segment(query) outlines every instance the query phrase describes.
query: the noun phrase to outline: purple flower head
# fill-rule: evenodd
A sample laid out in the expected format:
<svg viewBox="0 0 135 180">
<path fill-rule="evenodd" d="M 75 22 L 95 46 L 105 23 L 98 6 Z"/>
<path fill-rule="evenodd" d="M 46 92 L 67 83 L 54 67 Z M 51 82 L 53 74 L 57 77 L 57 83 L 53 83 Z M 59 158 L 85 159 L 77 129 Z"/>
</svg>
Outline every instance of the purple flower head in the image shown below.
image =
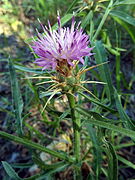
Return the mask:
<svg viewBox="0 0 135 180">
<path fill-rule="evenodd" d="M 36 59 L 35 62 L 37 65 L 43 67 L 43 71 L 45 69 L 54 69 L 58 70 L 58 68 L 63 68 L 59 66 L 65 64 L 69 67 L 75 66 L 74 65 L 73 60 L 77 60 L 83 64 L 84 62 L 83 57 L 86 56 L 90 56 L 92 55 L 91 50 L 94 48 L 90 48 L 88 47 L 89 41 L 89 36 L 85 34 L 81 28 L 79 30 L 79 25 L 75 30 L 75 25 L 74 16 L 72 19 L 72 23 L 71 28 L 67 27 L 68 28 L 62 28 L 61 25 L 60 17 L 58 14 L 58 30 L 52 30 L 51 27 L 50 22 L 48 22 L 49 28 L 42 26 L 44 33 L 42 34 L 38 32 L 38 34 L 37 39 L 33 39 L 31 47 L 33 48 L 35 54 L 37 54 L 39 58 Z"/>
</svg>

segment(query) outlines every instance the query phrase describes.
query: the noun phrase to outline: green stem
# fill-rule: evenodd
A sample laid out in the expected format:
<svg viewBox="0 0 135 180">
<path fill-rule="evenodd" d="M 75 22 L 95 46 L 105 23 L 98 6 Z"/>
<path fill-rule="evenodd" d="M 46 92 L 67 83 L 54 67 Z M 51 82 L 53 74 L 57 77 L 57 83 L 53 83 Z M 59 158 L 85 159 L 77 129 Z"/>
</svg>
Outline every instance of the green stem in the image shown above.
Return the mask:
<svg viewBox="0 0 135 180">
<path fill-rule="evenodd" d="M 94 36 L 92 40 L 93 41 L 96 39 L 102 28 L 102 27 L 104 24 L 107 18 L 109 13 L 110 13 L 112 5 L 113 5 L 113 0 L 111 0 L 107 8 L 106 9 L 105 13 L 100 23 Z"/>
<path fill-rule="evenodd" d="M 74 137 L 74 154 L 76 161 L 76 163 L 79 163 L 81 159 L 80 158 L 80 119 L 77 115 L 77 113 L 75 113 L 75 99 L 73 95 L 69 94 L 67 94 L 67 96 L 71 112 L 71 116 L 73 125 Z M 75 178 L 76 180 L 81 179 L 81 169 L 79 168 L 78 170 L 78 167 L 75 171 Z"/>
<path fill-rule="evenodd" d="M 116 79 L 117 89 L 119 93 L 120 91 L 120 77 L 121 79 L 120 74 L 120 55 L 116 55 Z"/>
</svg>

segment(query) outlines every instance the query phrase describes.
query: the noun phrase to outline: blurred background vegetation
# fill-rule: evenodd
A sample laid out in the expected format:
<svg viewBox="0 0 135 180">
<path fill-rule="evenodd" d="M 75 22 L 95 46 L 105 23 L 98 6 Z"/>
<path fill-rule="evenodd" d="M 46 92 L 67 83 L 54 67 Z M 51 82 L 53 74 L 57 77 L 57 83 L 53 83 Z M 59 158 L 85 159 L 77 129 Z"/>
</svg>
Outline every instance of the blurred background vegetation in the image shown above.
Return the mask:
<svg viewBox="0 0 135 180">
<path fill-rule="evenodd" d="M 101 30 L 97 36 L 93 37 L 110 2 L 109 0 L 51 0 L 1 0 L 0 3 L 0 77 L 1 81 L 0 86 L 0 129 L 12 133 L 16 132 L 16 128 L 14 125 L 14 116 L 12 112 L 12 100 L 10 82 L 8 65 L 7 60 L 10 56 L 16 67 L 17 71 L 17 78 L 18 78 L 24 104 L 24 108 L 23 113 L 25 114 L 27 134 L 31 135 L 36 142 L 39 136 L 45 139 L 40 143 L 51 144 L 52 140 L 55 141 L 54 137 L 58 134 L 69 142 L 68 148 L 65 144 L 57 144 L 57 148 L 66 152 L 66 148 L 70 149 L 71 144 L 70 136 L 72 133 L 71 124 L 66 120 L 61 122 L 61 127 L 59 127 L 59 115 L 62 115 L 48 109 L 48 111 L 52 116 L 51 122 L 46 121 L 50 116 L 46 118 L 46 115 L 41 116 L 40 109 L 41 105 L 46 101 L 40 98 L 45 96 L 41 94 L 39 95 L 40 90 L 44 91 L 44 88 L 35 86 L 36 81 L 24 80 L 23 78 L 31 74 L 30 71 L 22 73 L 24 66 L 28 68 L 37 68 L 33 63 L 34 57 L 30 52 L 28 45 L 26 44 L 32 36 L 36 35 L 36 29 L 41 32 L 43 32 L 38 20 L 39 18 L 43 25 L 47 25 L 48 19 L 51 23 L 51 25 L 56 25 L 57 17 L 57 11 L 60 12 L 61 17 L 66 17 L 62 20 L 66 27 L 71 24 L 72 13 L 74 12 L 76 17 L 77 22 L 82 21 L 82 27 L 90 36 L 90 40 L 101 40 L 103 46 L 106 50 L 110 67 L 113 84 L 117 89 L 122 98 L 122 104 L 126 113 L 133 120 L 135 116 L 135 5 L 126 4 L 119 4 L 123 1 L 115 1 L 116 3 L 114 7 L 110 12 Z M 129 162 L 120 159 L 120 164 L 121 168 L 119 172 L 119 176 L 121 180 L 125 179 L 126 180 L 135 178 L 135 149 L 130 139 L 121 136 L 116 140 L 118 143 L 129 142 L 131 146 L 118 152 Z M 16 162 L 21 163 L 30 162 L 31 156 L 27 149 L 20 145 L 3 140 L 0 140 L 1 147 L 1 159 L 10 163 Z M 24 178 L 34 174 L 40 170 L 36 167 L 18 171 L 19 175 Z M 105 102 L 104 95 L 105 91 L 97 86 L 93 85 L 91 88 L 97 96 Z M 51 108 L 62 111 L 64 106 L 61 102 L 57 101 L 53 102 Z M 93 71 L 87 76 L 93 79 L 101 80 L 100 74 L 97 71 Z M 0 165 L 0 179 L 7 180 L 9 178 L 4 171 L 2 165 Z M 93 59 L 87 59 L 88 65 L 92 65 L 96 64 Z M 69 178 L 70 170 L 68 170 L 68 176 L 66 173 L 61 175 L 63 177 Z M 42 135 L 43 131 L 48 133 L 46 135 Z M 90 171 L 85 166 L 83 170 Z M 52 121 L 56 118 L 58 121 Z M 69 133 L 64 134 L 65 131 Z M 132 164 L 129 163 L 130 160 Z"/>
</svg>

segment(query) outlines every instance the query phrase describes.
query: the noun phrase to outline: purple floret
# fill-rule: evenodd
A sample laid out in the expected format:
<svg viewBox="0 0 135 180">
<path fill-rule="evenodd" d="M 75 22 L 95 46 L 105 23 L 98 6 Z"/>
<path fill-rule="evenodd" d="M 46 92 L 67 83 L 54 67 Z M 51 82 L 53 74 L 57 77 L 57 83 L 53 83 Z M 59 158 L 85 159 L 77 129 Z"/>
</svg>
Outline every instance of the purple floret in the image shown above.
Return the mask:
<svg viewBox="0 0 135 180">
<path fill-rule="evenodd" d="M 85 34 L 81 28 L 79 30 L 78 26 L 75 30 L 75 23 L 74 18 L 73 16 L 72 21 L 71 30 L 69 27 L 65 28 L 66 27 L 62 28 L 61 25 L 60 16 L 58 16 L 58 31 L 54 30 L 51 29 L 50 22 L 48 22 L 49 28 L 45 27 L 44 28 L 42 24 L 44 34 L 42 34 L 38 32 L 38 36 L 37 39 L 33 39 L 32 44 L 31 46 L 35 54 L 37 54 L 39 58 L 36 59 L 35 62 L 37 65 L 43 67 L 43 71 L 45 69 L 56 69 L 58 63 L 64 60 L 68 61 L 67 62 L 70 66 L 74 66 L 73 61 L 76 60 L 80 61 L 83 65 L 84 62 L 83 57 L 86 56 L 90 56 L 92 55 L 91 50 L 94 48 L 90 48 L 88 47 L 89 41 L 89 36 Z"/>
</svg>

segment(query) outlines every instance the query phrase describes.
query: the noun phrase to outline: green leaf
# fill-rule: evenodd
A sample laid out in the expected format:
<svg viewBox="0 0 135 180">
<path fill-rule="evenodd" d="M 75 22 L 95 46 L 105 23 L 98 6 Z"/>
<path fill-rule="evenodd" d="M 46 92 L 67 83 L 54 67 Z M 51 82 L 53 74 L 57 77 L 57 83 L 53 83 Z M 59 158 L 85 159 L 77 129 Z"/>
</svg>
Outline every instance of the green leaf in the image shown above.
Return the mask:
<svg viewBox="0 0 135 180">
<path fill-rule="evenodd" d="M 134 26 L 135 26 L 135 18 L 134 18 L 126 13 L 122 11 L 118 11 L 114 10 L 110 12 L 110 15 L 115 16 L 128 23 Z"/>
<path fill-rule="evenodd" d="M 82 108 L 76 107 L 76 110 L 86 118 L 86 117 L 90 118 L 84 121 L 87 123 L 88 123 L 88 122 L 94 125 L 96 125 L 100 127 L 106 128 L 110 130 L 115 131 L 119 133 L 124 134 L 126 136 L 128 136 L 135 139 L 135 132 L 131 130 L 120 127 L 121 126 L 113 125 L 113 124 L 109 122 L 108 124 L 108 122 L 104 122 L 104 117 L 103 119 L 100 117 L 100 121 L 98 117 L 97 118 L 93 117 L 92 117 L 91 113 L 88 113 L 90 112 Z M 101 122 L 101 118 L 102 120 Z"/>
<path fill-rule="evenodd" d="M 49 171 L 42 176 L 36 179 L 37 180 L 48 180 L 48 178 L 51 179 L 51 176 L 55 173 L 62 171 L 70 165 L 67 164 L 65 164 L 60 167 L 58 167 L 54 169 Z"/>
<path fill-rule="evenodd" d="M 10 58 L 9 59 L 9 71 L 10 73 L 11 87 L 12 94 L 14 109 L 15 110 L 16 122 L 18 135 L 22 136 L 21 135 L 23 134 L 22 125 L 22 118 L 21 116 L 23 108 L 23 103 L 19 87 L 18 82 L 16 75 L 16 73 L 12 62 Z"/>
<path fill-rule="evenodd" d="M 57 157 L 61 159 L 69 162 L 73 162 L 73 159 L 69 157 L 65 154 L 60 153 L 58 152 L 45 147 L 37 143 L 35 143 L 29 140 L 15 136 L 2 131 L 0 131 L 0 136 L 7 139 L 21 144 L 27 146 L 31 149 L 35 149 L 40 151 L 45 152 L 55 157 Z"/>
<path fill-rule="evenodd" d="M 33 133 L 37 135 L 37 137 L 42 139 L 43 138 L 44 140 L 45 136 L 32 126 L 25 122 L 24 123 L 24 124 L 28 129 L 31 133 L 32 135 Z"/>
<path fill-rule="evenodd" d="M 119 113 L 120 117 L 122 120 L 125 127 L 131 129 L 131 130 L 135 130 L 135 126 L 132 121 L 131 121 L 129 117 L 125 112 L 122 106 L 121 102 L 120 95 L 118 95 L 117 90 L 116 92 L 116 88 L 115 91 L 114 95 L 117 109 Z"/>
<path fill-rule="evenodd" d="M 47 171 L 48 170 L 55 170 L 55 169 L 63 166 L 68 163 L 64 162 L 66 161 L 63 161 L 51 164 L 45 164 L 45 162 L 43 162 L 40 158 L 38 159 L 37 157 L 33 157 L 34 162 L 38 165 L 43 169 Z"/>
<path fill-rule="evenodd" d="M 36 179 L 37 180 L 53 180 L 52 176 L 47 174 L 45 174 Z"/>
<path fill-rule="evenodd" d="M 127 142 L 129 143 L 124 143 L 117 145 L 113 148 L 117 149 L 115 150 L 119 149 L 132 146 L 135 146 L 135 143 L 133 142 Z"/>
<path fill-rule="evenodd" d="M 41 68 L 35 69 L 30 68 L 19 65 L 14 65 L 15 68 L 22 71 L 27 72 L 31 72 L 37 74 L 43 74 L 48 72 L 42 70 Z M 55 71 L 50 71 L 47 73 L 53 72 Z"/>
<path fill-rule="evenodd" d="M 102 17 L 100 22 L 94 35 L 92 39 L 94 42 L 96 40 L 105 22 L 108 16 L 110 11 L 111 11 L 113 3 L 113 0 L 109 0 L 111 1 L 109 2 L 108 7 L 105 8 L 105 13 L 104 11 L 103 17 Z"/>
<path fill-rule="evenodd" d="M 113 19 L 122 26 L 124 27 L 131 37 L 134 43 L 135 43 L 135 38 L 134 27 L 126 22 L 115 16 L 113 16 Z"/>
<path fill-rule="evenodd" d="M 101 165 L 101 159 L 102 161 L 101 154 L 101 148 L 99 144 L 99 142 L 96 136 L 96 133 L 94 129 L 91 124 L 86 124 L 87 132 L 88 130 L 89 135 L 91 138 L 93 145 L 94 162 L 94 171 L 96 175 L 95 179 L 96 177 L 96 180 L 100 179 L 99 178 Z"/>
<path fill-rule="evenodd" d="M 84 111 L 87 112 L 90 116 L 91 114 L 91 118 L 93 118 L 97 119 L 101 121 L 113 123 L 117 123 L 117 121 L 112 119 L 109 119 L 103 116 L 96 112 L 87 110 L 82 108 L 81 106 L 75 106 L 78 108 L 82 110 L 86 110 Z"/>
<path fill-rule="evenodd" d="M 14 168 L 29 168 L 35 164 L 32 163 L 14 163 L 10 165 Z"/>
<path fill-rule="evenodd" d="M 11 165 L 4 161 L 2 161 L 2 164 L 6 172 L 9 176 L 9 177 L 14 179 L 15 180 L 24 180 L 18 176 L 18 175 L 11 166 Z"/>
<path fill-rule="evenodd" d="M 112 105 L 114 101 L 113 93 L 114 95 L 114 91 L 113 87 L 110 73 L 108 64 L 103 64 L 105 65 L 102 65 L 98 67 L 101 79 L 103 82 L 107 83 L 106 88 L 106 93 L 111 102 Z M 105 50 L 103 45 L 101 41 L 96 41 L 95 44 L 92 45 L 95 45 L 95 49 L 94 47 L 93 52 L 96 54 L 94 55 L 96 60 L 97 64 L 99 64 L 103 63 L 107 61 L 107 58 Z"/>
<path fill-rule="evenodd" d="M 107 106 L 103 104 L 99 101 L 98 101 L 93 98 L 88 96 L 81 92 L 78 92 L 78 93 L 87 99 L 91 102 L 93 102 L 93 103 L 98 105 L 104 109 L 105 109 L 113 113 L 116 113 L 117 111 L 113 109 L 112 109 Z"/>
<path fill-rule="evenodd" d="M 65 118 L 66 118 L 66 116 L 70 114 L 70 111 L 68 110 L 66 111 L 65 111 L 59 116 L 59 120 L 61 120 Z"/>
<path fill-rule="evenodd" d="M 91 20 L 93 15 L 93 11 L 90 11 L 82 22 L 81 25 L 84 30 L 87 25 L 88 23 L 89 25 L 90 20 Z"/>
<path fill-rule="evenodd" d="M 114 6 L 125 5 L 130 5 L 135 4 L 135 0 L 125 0 L 123 1 L 122 1 L 114 3 L 113 7 Z"/>
<path fill-rule="evenodd" d="M 41 177 L 41 176 L 43 176 L 43 173 L 39 173 L 30 177 L 27 178 L 25 178 L 23 180 L 37 180 L 37 178 Z M 46 180 L 49 180 L 49 179 L 46 179 Z M 45 179 L 44 179 L 45 180 Z"/>
<path fill-rule="evenodd" d="M 69 13 L 75 5 L 76 5 L 79 0 L 73 0 L 71 4 L 65 14 Z"/>
<path fill-rule="evenodd" d="M 105 140 L 103 140 L 105 147 L 104 149 L 107 155 L 108 159 L 108 180 L 118 180 L 118 162 L 116 153 L 114 148 L 112 144 L 104 139 Z"/>
<path fill-rule="evenodd" d="M 135 168 L 135 164 L 134 164 L 126 159 L 118 155 L 118 160 L 120 161 L 129 167 L 133 168 L 134 170 Z"/>
<path fill-rule="evenodd" d="M 110 53 L 114 55 L 119 56 L 120 54 L 118 51 L 111 47 L 105 44 L 104 45 L 104 46 Z"/>
</svg>

